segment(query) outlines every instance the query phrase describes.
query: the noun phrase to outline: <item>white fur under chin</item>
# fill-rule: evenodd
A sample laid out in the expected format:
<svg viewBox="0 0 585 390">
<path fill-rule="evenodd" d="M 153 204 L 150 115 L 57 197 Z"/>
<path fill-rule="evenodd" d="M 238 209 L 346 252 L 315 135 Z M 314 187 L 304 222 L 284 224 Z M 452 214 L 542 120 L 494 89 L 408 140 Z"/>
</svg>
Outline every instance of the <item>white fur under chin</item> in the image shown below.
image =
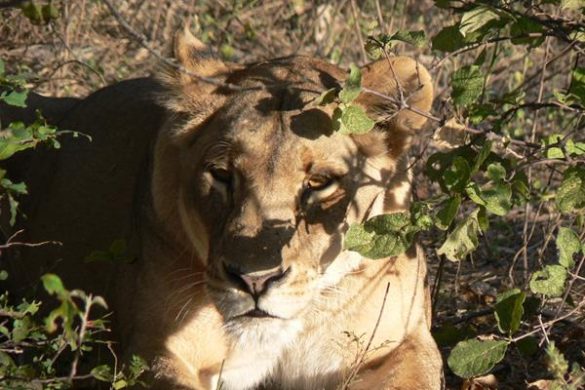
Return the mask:
<svg viewBox="0 0 585 390">
<path fill-rule="evenodd" d="M 225 325 L 226 332 L 231 336 L 233 342 L 229 358 L 224 362 L 221 374 L 214 376 L 211 389 L 219 388 L 217 383 L 221 380 L 221 389 L 228 390 L 246 390 L 255 388 L 268 378 L 274 371 L 284 351 L 297 337 L 304 328 L 299 320 L 255 319 L 249 322 L 232 321 Z"/>
<path fill-rule="evenodd" d="M 345 276 L 358 268 L 364 259 L 359 253 L 350 251 L 344 251 L 337 256 L 337 257 L 327 268 L 322 276 L 318 281 L 317 289 L 322 290 L 337 285 Z"/>
</svg>

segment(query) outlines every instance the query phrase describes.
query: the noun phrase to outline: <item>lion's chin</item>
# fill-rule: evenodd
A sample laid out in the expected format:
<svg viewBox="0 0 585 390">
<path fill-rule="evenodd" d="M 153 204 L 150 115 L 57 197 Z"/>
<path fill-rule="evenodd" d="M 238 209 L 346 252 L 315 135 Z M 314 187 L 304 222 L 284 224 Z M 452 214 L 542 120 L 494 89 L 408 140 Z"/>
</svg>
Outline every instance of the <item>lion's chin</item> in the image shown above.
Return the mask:
<svg viewBox="0 0 585 390">
<path fill-rule="evenodd" d="M 303 328 L 302 322 L 297 319 L 286 319 L 269 316 L 253 317 L 255 316 L 239 316 L 225 322 L 224 326 L 226 331 L 232 338 L 235 343 L 241 346 L 253 346 L 256 348 L 271 347 L 283 347 L 294 341 Z"/>
</svg>

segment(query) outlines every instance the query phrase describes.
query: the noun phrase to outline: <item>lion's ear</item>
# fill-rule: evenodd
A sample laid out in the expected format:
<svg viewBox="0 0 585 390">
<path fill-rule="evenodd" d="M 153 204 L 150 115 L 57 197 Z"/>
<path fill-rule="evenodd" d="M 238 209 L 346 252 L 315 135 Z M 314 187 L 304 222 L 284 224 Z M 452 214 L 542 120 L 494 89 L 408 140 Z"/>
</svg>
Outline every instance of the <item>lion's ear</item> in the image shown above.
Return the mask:
<svg viewBox="0 0 585 390">
<path fill-rule="evenodd" d="M 431 107 L 433 99 L 433 89 L 431 77 L 426 69 L 413 59 L 405 57 L 395 57 L 378 61 L 362 67 L 362 86 L 375 92 L 363 91 L 356 102 L 365 107 L 370 117 L 375 120 L 381 128 L 387 132 L 388 145 L 391 156 L 397 158 L 408 149 L 412 135 L 422 128 L 427 118 L 416 111 L 428 113 Z M 401 107 L 401 91 L 406 105 L 412 109 Z"/>
<path fill-rule="evenodd" d="M 215 93 L 223 81 L 227 78 L 230 68 L 222 61 L 214 56 L 209 48 L 198 39 L 194 37 L 186 26 L 175 34 L 174 45 L 174 56 L 178 66 L 173 67 L 167 66 L 158 78 L 166 89 L 163 99 L 163 104 L 173 112 L 182 113 L 203 117 L 212 112 L 224 98 L 220 94 L 210 99 L 210 95 Z"/>
</svg>

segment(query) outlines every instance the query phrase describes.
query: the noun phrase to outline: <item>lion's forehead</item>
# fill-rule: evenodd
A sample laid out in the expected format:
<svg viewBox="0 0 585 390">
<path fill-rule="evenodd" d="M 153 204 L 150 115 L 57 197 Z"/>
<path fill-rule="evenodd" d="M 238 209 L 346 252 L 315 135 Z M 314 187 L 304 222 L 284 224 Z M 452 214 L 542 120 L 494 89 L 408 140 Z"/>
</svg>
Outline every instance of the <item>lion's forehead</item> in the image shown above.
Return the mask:
<svg viewBox="0 0 585 390">
<path fill-rule="evenodd" d="M 249 173 L 264 172 L 266 177 L 274 177 L 307 173 L 314 164 L 327 164 L 335 166 L 337 171 L 347 170 L 352 161 L 357 156 L 358 149 L 352 138 L 332 132 L 331 114 L 327 109 L 313 108 L 305 109 L 265 111 L 248 102 L 227 108 L 231 119 L 221 135 L 221 142 L 228 142 L 232 147 L 224 149 L 228 154 L 232 164 L 241 170 Z M 262 97 L 253 101 L 262 101 Z"/>
</svg>

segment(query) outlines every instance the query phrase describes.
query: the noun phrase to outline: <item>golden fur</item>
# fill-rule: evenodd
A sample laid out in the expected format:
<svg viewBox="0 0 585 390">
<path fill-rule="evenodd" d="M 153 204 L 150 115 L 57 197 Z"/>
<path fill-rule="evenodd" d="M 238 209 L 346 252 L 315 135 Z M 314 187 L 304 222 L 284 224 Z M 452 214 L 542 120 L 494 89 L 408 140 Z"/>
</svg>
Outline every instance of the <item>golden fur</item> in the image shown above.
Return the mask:
<svg viewBox="0 0 585 390">
<path fill-rule="evenodd" d="M 154 388 L 215 389 L 220 381 L 224 389 L 337 389 L 345 384 L 352 389 L 440 389 L 442 360 L 430 333 L 429 303 L 424 255 L 416 246 L 400 256 L 374 261 L 342 249 L 343 235 L 349 225 L 375 215 L 408 208 L 410 186 L 404 156 L 412 135 L 423 126 L 426 118 L 375 94 L 363 92 L 357 100 L 378 123 L 375 130 L 363 136 L 346 136 L 332 131 L 331 116 L 336 105 L 319 106 L 315 102 L 321 91 L 342 86 L 346 73 L 337 67 L 308 57 L 283 58 L 242 67 L 226 64 L 208 55 L 205 47 L 187 32 L 178 36 L 174 54 L 187 72 L 169 70 L 156 82 L 149 80 L 130 81 L 105 89 L 74 105 L 59 126 L 91 134 L 93 143 L 69 139 L 50 164 L 43 162 L 47 174 L 38 179 L 33 161 L 32 187 L 44 196 L 27 204 L 29 240 L 60 239 L 65 247 L 49 249 L 60 264 L 46 264 L 47 255 L 25 249 L 13 271 L 35 279 L 30 269 L 65 270 L 66 284 L 106 294 L 115 309 L 118 333 L 127 353 L 138 353 L 153 362 L 156 381 Z M 428 112 L 432 101 L 432 82 L 426 70 L 410 58 L 398 57 L 364 66 L 362 86 L 394 98 L 398 96 L 397 80 L 411 107 Z M 115 264 L 87 264 L 80 268 L 80 259 L 96 248 L 106 247 L 121 236 L 128 242 L 128 261 Z M 194 74 L 224 81 L 230 88 L 202 82 Z"/>
</svg>

